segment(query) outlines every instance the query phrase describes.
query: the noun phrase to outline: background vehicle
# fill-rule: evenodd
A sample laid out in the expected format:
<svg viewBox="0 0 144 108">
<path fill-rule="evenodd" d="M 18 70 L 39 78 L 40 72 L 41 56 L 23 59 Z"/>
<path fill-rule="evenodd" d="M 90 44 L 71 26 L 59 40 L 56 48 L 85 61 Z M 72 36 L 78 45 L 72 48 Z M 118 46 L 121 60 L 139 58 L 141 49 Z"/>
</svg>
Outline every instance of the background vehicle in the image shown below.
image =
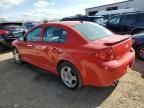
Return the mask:
<svg viewBox="0 0 144 108">
<path fill-rule="evenodd" d="M 4 23 L 0 23 L 0 30 L 4 30 L 9 31 L 9 37 L 12 37 L 14 39 L 15 37 L 15 39 L 23 35 L 25 31 L 24 30 L 23 26 L 22 25 L 24 24 L 17 22 L 6 22 Z"/>
<path fill-rule="evenodd" d="M 141 34 L 137 34 L 132 36 L 133 42 L 133 47 L 135 50 L 137 55 L 140 59 L 144 60 L 144 33 L 139 33 Z"/>
<path fill-rule="evenodd" d="M 113 17 L 106 22 L 106 26 L 107 28 L 115 33 L 120 34 L 138 34 L 136 33 L 144 32 L 144 13 L 142 12 L 137 12 L 133 13 L 130 13 L 118 15 Z"/>
<path fill-rule="evenodd" d="M 26 61 L 32 64 L 54 73 L 60 75 L 61 78 L 64 85 L 70 89 L 76 89 L 84 85 L 99 86 L 103 87 L 106 86 L 110 86 L 116 83 L 119 78 L 124 75 L 129 67 L 132 67 L 134 60 L 135 54 L 132 48 L 132 42 L 130 36 L 125 36 L 115 35 L 111 32 L 105 28 L 95 23 L 87 22 L 71 21 L 73 22 L 66 22 L 52 23 L 44 24 L 37 26 L 30 31 L 24 36 L 13 42 L 13 52 L 16 63 L 21 63 L 22 61 Z"/>
<path fill-rule="evenodd" d="M 114 16 L 122 14 L 126 14 L 132 12 L 130 13 L 134 12 L 138 11 L 137 10 L 133 8 L 128 8 L 130 9 L 121 9 L 108 11 L 100 11 L 95 14 L 97 16 L 103 16 L 104 26 L 108 20 Z"/>
<path fill-rule="evenodd" d="M 16 37 L 22 36 L 21 35 L 21 33 L 27 32 L 29 30 L 40 23 L 36 22 L 6 22 L 4 23 L 0 23 L 0 29 L 7 30 L 13 35 Z"/>
<path fill-rule="evenodd" d="M 103 23 L 103 16 L 93 16 L 79 15 L 75 15 L 77 16 L 66 17 L 61 19 L 60 21 L 86 21 L 98 23 L 98 24 L 103 25 L 104 21 Z"/>
<path fill-rule="evenodd" d="M 0 23 L 0 51 L 4 50 L 11 46 L 12 41 L 13 41 L 18 38 L 22 36 L 29 30 L 33 27 L 34 27 L 36 23 L 30 22 L 21 23 L 19 22 L 7 22 L 3 23 Z"/>
<path fill-rule="evenodd" d="M 8 32 L 9 31 L 4 30 L 0 30 L 0 51 L 2 51 L 6 49 L 9 45 Z"/>
</svg>

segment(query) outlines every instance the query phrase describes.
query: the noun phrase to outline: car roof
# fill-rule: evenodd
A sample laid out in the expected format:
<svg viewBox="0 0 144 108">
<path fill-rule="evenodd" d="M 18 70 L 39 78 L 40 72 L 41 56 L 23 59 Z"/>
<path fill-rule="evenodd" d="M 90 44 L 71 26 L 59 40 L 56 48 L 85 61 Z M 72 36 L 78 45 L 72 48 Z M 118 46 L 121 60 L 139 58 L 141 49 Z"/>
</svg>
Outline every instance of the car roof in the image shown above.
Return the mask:
<svg viewBox="0 0 144 108">
<path fill-rule="evenodd" d="M 61 19 L 66 19 L 79 18 L 92 18 L 90 17 L 95 18 L 104 17 L 100 15 L 90 16 L 85 15 L 83 16 L 75 16 L 65 17 Z"/>
<path fill-rule="evenodd" d="M 74 26 L 78 24 L 85 23 L 90 23 L 86 21 L 62 21 L 60 22 L 49 22 L 44 24 L 44 25 L 53 24 L 57 24 L 67 26 Z"/>
</svg>

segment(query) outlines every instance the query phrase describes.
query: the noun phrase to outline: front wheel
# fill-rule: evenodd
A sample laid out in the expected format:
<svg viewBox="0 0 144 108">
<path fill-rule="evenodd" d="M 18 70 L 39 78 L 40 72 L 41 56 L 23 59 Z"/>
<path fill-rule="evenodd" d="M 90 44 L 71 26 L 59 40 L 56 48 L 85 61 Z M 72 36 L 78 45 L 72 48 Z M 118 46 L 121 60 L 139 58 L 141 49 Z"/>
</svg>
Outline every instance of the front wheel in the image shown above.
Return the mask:
<svg viewBox="0 0 144 108">
<path fill-rule="evenodd" d="M 13 55 L 16 63 L 21 64 L 22 62 L 19 51 L 15 48 L 13 50 Z"/>
<path fill-rule="evenodd" d="M 60 72 L 61 79 L 65 86 L 70 89 L 73 90 L 80 88 L 82 85 L 82 81 L 80 75 L 80 74 L 76 68 L 74 68 L 76 67 L 71 64 L 67 62 L 66 62 L 61 65 L 59 70 Z"/>
<path fill-rule="evenodd" d="M 0 52 L 5 50 L 6 49 L 5 46 L 1 45 L 0 46 Z"/>
</svg>

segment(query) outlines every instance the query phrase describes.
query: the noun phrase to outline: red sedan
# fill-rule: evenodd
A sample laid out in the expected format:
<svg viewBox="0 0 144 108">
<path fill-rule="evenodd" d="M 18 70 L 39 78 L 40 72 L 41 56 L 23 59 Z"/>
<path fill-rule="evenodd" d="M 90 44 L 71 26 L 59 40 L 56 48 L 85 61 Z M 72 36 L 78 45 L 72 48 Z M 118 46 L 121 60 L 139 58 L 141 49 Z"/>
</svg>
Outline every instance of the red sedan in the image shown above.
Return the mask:
<svg viewBox="0 0 144 108">
<path fill-rule="evenodd" d="M 32 64 L 46 70 L 51 72 L 60 76 L 64 85 L 70 89 L 76 89 L 82 86 L 82 85 L 99 86 L 99 87 L 110 86 L 112 85 L 122 77 L 133 64 L 135 59 L 135 53 L 132 47 L 132 41 L 130 36 L 126 36 L 116 35 L 111 32 L 105 28 L 101 26 L 94 23 L 86 22 L 60 22 L 56 23 L 48 23 L 39 25 L 34 28 L 30 31 L 24 36 L 13 42 L 13 52 L 16 63 L 21 63 L 24 61 Z"/>
</svg>

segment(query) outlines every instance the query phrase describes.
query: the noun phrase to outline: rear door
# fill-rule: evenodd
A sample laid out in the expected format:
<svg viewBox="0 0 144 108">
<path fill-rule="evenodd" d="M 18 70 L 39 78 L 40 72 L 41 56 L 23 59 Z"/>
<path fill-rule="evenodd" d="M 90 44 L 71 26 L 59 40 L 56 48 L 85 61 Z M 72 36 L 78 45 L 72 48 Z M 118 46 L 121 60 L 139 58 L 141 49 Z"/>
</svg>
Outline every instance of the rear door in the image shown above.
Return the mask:
<svg viewBox="0 0 144 108">
<path fill-rule="evenodd" d="M 63 28 L 56 26 L 46 26 L 44 31 L 43 36 L 42 43 L 39 43 L 40 47 L 41 45 L 41 50 L 38 58 L 42 58 L 38 61 L 42 63 L 40 64 L 44 67 L 49 69 L 50 70 L 55 72 L 57 70 L 55 70 L 57 66 L 58 60 L 59 62 L 59 57 L 63 52 L 63 46 L 67 38 L 67 31 Z"/>
</svg>

